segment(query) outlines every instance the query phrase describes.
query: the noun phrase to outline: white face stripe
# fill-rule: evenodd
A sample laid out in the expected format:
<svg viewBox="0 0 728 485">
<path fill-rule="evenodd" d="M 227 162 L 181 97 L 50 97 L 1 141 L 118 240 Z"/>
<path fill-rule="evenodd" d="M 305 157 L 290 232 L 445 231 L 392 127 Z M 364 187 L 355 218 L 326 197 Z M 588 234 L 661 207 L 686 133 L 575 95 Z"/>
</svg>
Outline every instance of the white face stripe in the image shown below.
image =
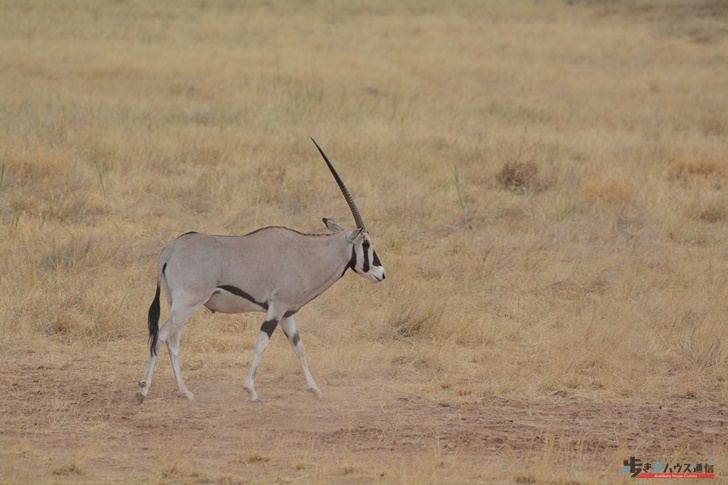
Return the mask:
<svg viewBox="0 0 728 485">
<path fill-rule="evenodd" d="M 369 235 L 365 233 L 362 240 L 354 243 L 352 258 L 356 260 L 353 262 L 352 269 L 361 276 L 366 277 L 375 282 L 382 281 L 385 277 L 385 271 L 374 249 L 373 249 Z"/>
</svg>

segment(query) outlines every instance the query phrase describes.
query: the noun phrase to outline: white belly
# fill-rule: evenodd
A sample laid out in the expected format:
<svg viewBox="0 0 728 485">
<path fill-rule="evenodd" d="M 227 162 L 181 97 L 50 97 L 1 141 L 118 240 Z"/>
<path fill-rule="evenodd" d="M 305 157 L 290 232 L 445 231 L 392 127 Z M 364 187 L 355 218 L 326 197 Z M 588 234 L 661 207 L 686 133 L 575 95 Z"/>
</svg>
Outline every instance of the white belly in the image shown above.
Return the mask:
<svg viewBox="0 0 728 485">
<path fill-rule="evenodd" d="M 245 298 L 222 289 L 218 288 L 204 305 L 213 312 L 228 313 L 266 312 L 266 308 Z"/>
</svg>

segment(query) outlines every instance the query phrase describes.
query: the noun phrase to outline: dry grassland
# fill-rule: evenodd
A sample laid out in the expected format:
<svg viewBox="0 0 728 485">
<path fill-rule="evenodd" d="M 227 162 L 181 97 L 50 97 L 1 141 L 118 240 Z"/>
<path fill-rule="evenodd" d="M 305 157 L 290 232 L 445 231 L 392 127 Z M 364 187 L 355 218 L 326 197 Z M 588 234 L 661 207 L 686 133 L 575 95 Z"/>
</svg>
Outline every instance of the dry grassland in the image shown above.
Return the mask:
<svg viewBox="0 0 728 485">
<path fill-rule="evenodd" d="M 728 333 L 728 6 L 720 0 L 681 1 L 391 2 L 77 1 L 1 1 L 0 6 L 0 352 L 0 480 L 4 483 L 299 483 L 628 483 L 621 473 L 623 459 L 715 463 L 719 477 L 728 477 Z M 356 197 L 388 276 L 384 283 L 372 286 L 351 273 L 297 314 L 297 323 L 324 400 L 311 398 L 294 354 L 279 331 L 263 357 L 256 384 L 264 403 L 250 404 L 242 386 L 262 315 L 229 316 L 200 311 L 189 320 L 181 344 L 181 368 L 196 402 L 179 401 L 165 350 L 148 399 L 139 407 L 134 396 L 147 359 L 146 311 L 153 296 L 156 252 L 183 231 L 241 235 L 264 225 L 283 225 L 310 232 L 323 232 L 322 215 L 352 226 L 351 215 L 308 136 L 317 137 Z"/>
</svg>

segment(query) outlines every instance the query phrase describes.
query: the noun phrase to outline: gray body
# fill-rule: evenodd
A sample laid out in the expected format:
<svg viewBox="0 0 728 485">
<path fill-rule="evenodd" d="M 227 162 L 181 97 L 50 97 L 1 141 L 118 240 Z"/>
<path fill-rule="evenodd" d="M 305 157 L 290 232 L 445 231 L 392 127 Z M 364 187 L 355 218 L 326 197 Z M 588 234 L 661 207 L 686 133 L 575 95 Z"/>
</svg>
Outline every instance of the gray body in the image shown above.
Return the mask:
<svg viewBox="0 0 728 485">
<path fill-rule="evenodd" d="M 194 397 L 184 384 L 178 364 L 179 341 L 185 321 L 202 305 L 214 312 L 229 313 L 264 312 L 266 316 L 260 331 L 245 388 L 253 401 L 259 400 L 254 388 L 254 380 L 260 358 L 275 328 L 280 324 L 302 366 L 309 390 L 318 396 L 322 395 L 308 369 L 303 346 L 292 316 L 303 306 L 321 294 L 345 274 L 348 268 L 376 283 L 385 279 L 384 269 L 371 245 L 371 239 L 345 186 L 323 152 L 319 148 L 349 204 L 357 224 L 357 230 L 345 230 L 329 219 L 323 219 L 332 234 L 305 234 L 283 227 L 266 227 L 243 236 L 215 236 L 192 232 L 182 235 L 161 250 L 157 263 L 157 291 L 149 311 L 150 357 L 137 396 L 141 403 L 149 391 L 158 353 L 163 343 L 167 345 L 180 396 L 190 399 Z M 169 315 L 162 326 L 158 328 L 160 287 L 164 290 L 169 309 Z"/>
<path fill-rule="evenodd" d="M 180 260 L 182 264 L 193 266 L 203 272 L 205 281 L 200 285 L 208 292 L 210 286 L 220 287 L 228 285 L 245 290 L 252 298 L 248 299 L 224 289 L 217 290 L 208 296 L 205 306 L 213 311 L 225 313 L 240 313 L 254 311 L 267 311 L 270 304 L 276 304 L 276 312 L 295 313 L 304 305 L 318 296 L 342 276 L 350 261 L 351 251 L 346 232 L 324 235 L 307 235 L 282 227 L 267 227 L 242 237 L 228 237 L 188 234 L 178 239 L 174 245 L 163 252 L 162 257 L 170 261 Z M 212 259 L 223 260 L 228 263 L 213 272 L 205 271 Z M 271 262 L 259 256 L 265 252 L 277 255 Z M 304 262 L 310 260 L 317 262 L 314 268 Z M 205 254 L 201 255 L 200 247 L 205 247 Z"/>
</svg>

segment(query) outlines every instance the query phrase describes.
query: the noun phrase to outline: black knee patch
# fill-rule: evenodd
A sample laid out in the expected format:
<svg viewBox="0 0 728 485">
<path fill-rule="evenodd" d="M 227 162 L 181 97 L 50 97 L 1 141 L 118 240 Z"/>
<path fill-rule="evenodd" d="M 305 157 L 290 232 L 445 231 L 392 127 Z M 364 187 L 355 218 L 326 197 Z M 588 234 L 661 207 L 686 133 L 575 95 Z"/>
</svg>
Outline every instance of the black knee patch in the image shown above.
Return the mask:
<svg viewBox="0 0 728 485">
<path fill-rule="evenodd" d="M 270 321 L 265 321 L 261 327 L 261 331 L 265 332 L 268 336 L 270 338 L 278 324 L 278 320 L 272 320 Z"/>
<path fill-rule="evenodd" d="M 300 342 L 300 338 L 298 332 L 296 331 L 291 338 L 291 342 L 293 346 L 295 346 Z"/>
</svg>

